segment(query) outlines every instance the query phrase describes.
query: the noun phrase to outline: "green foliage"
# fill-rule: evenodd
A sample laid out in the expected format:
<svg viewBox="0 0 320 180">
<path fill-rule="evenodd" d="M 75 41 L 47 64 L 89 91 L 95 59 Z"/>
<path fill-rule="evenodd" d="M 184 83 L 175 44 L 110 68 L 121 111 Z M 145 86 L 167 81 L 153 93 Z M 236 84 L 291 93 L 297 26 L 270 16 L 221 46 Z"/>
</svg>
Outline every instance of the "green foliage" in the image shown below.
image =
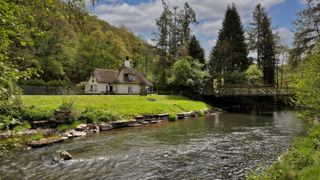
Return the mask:
<svg viewBox="0 0 320 180">
<path fill-rule="evenodd" d="M 39 134 L 35 134 L 37 135 L 32 135 L 30 139 L 30 140 L 35 141 L 36 141 L 40 140 L 44 138 L 43 135 Z"/>
<path fill-rule="evenodd" d="M 190 56 L 194 59 L 198 60 L 201 64 L 205 64 L 205 54 L 204 49 L 200 46 L 200 42 L 197 39 L 195 35 L 194 34 L 191 38 L 189 45 L 189 49 L 188 50 L 189 56 Z"/>
<path fill-rule="evenodd" d="M 311 111 L 315 112 L 314 116 L 319 116 L 320 106 L 319 96 L 320 94 L 320 78 L 319 74 L 320 64 L 319 58 L 320 60 L 320 46 L 318 45 L 315 49 L 311 55 L 310 55 L 305 59 L 303 64 L 301 64 L 300 69 L 296 77 L 296 89 L 298 104 L 299 105 L 306 108 Z"/>
<path fill-rule="evenodd" d="M 308 0 L 304 2 L 308 5 L 304 5 L 304 9 L 297 13 L 297 17 L 293 24 L 294 24 L 295 28 L 295 30 L 293 46 L 290 53 L 289 64 L 293 67 L 297 67 L 301 64 L 300 63 L 304 61 L 305 54 L 308 54 L 312 52 L 312 51 L 316 46 L 316 45 L 319 41 L 320 36 L 319 25 L 320 20 L 319 1 L 317 0 Z"/>
<path fill-rule="evenodd" d="M 251 64 L 247 70 L 246 69 L 245 75 L 246 73 L 246 78 L 249 82 L 249 83 L 253 85 L 257 85 L 261 84 L 262 80 L 263 74 L 262 72 L 256 64 L 252 64 L 252 66 Z"/>
<path fill-rule="evenodd" d="M 174 7 L 172 11 L 167 4 L 162 0 L 163 10 L 160 16 L 156 21 L 156 24 L 158 28 L 158 32 L 154 33 L 154 40 L 158 49 L 159 59 L 158 65 L 159 63 L 160 72 L 167 69 L 171 67 L 178 58 L 184 57 L 188 55 L 189 43 L 190 43 L 191 25 L 197 22 L 196 18 L 196 14 L 194 10 L 190 7 L 188 3 L 186 2 L 181 10 L 177 11 L 178 7 Z"/>
<path fill-rule="evenodd" d="M 236 8 L 234 4 L 232 6 L 228 6 L 225 15 L 222 26 L 222 29 L 220 29 L 216 45 L 212 49 L 210 56 L 210 60 L 208 65 L 209 67 L 210 74 L 213 78 L 217 78 L 221 79 L 225 73 L 231 73 L 235 71 L 243 72 L 247 69 L 250 64 L 248 57 L 247 44 L 246 46 L 244 32 L 240 17 Z"/>
<path fill-rule="evenodd" d="M 20 124 L 20 120 L 19 119 L 14 117 L 11 115 L 7 115 L 3 114 L 5 115 L 0 114 L 0 130 L 7 130 L 7 131 L 11 129 L 9 128 L 18 124 Z"/>
<path fill-rule="evenodd" d="M 56 128 L 58 132 L 64 132 L 68 130 L 74 129 L 75 128 L 80 124 L 82 123 L 80 121 L 76 121 L 76 120 L 72 122 L 71 123 L 58 125 L 58 127 Z"/>
<path fill-rule="evenodd" d="M 259 67 L 263 72 L 263 78 L 264 84 L 274 85 L 275 81 L 275 77 L 276 51 L 276 39 L 279 38 L 277 34 L 273 33 L 271 26 L 271 19 L 269 18 L 267 13 L 260 3 L 258 3 L 255 8 L 253 15 L 253 19 L 250 25 L 248 33 L 249 37 L 250 50 L 256 51 L 257 55 L 257 63 Z"/>
<path fill-rule="evenodd" d="M 53 110 L 45 109 L 41 109 L 37 107 L 33 106 L 29 106 L 31 107 L 27 107 L 22 110 L 23 114 L 22 116 L 23 120 L 31 121 L 48 120 L 53 117 Z"/>
<path fill-rule="evenodd" d="M 170 85 L 177 91 L 184 90 L 191 91 L 191 93 L 199 93 L 202 91 L 204 80 L 209 75 L 200 68 L 204 67 L 196 60 L 194 60 L 190 57 L 176 61 L 172 68 L 172 76 L 170 80 Z"/>
<path fill-rule="evenodd" d="M 14 127 L 12 131 L 15 133 L 22 132 L 23 132 L 31 128 L 31 125 L 27 122 L 23 122 L 23 123 Z"/>
<path fill-rule="evenodd" d="M 19 82 L 20 85 L 37 86 L 41 86 L 58 87 L 67 87 L 71 86 L 71 83 L 69 81 L 63 80 L 54 80 L 45 82 L 43 79 L 30 79 L 28 80 L 23 80 Z"/>
<path fill-rule="evenodd" d="M 177 119 L 177 115 L 175 114 L 169 114 L 168 120 L 171 121 L 176 121 Z"/>
<path fill-rule="evenodd" d="M 86 123 L 103 122 L 107 122 L 119 120 L 120 117 L 109 112 L 100 110 L 96 110 L 92 108 L 86 108 L 86 109 L 81 115 L 79 119 L 85 121 Z"/>
<path fill-rule="evenodd" d="M 244 72 L 240 72 L 236 70 L 237 71 L 234 71 L 230 73 L 225 73 L 224 76 L 224 84 L 231 84 L 231 85 L 233 84 L 242 85 L 246 83 L 246 77 Z"/>
<path fill-rule="evenodd" d="M 202 117 L 203 116 L 205 115 L 203 111 L 197 111 L 198 116 Z"/>
</svg>

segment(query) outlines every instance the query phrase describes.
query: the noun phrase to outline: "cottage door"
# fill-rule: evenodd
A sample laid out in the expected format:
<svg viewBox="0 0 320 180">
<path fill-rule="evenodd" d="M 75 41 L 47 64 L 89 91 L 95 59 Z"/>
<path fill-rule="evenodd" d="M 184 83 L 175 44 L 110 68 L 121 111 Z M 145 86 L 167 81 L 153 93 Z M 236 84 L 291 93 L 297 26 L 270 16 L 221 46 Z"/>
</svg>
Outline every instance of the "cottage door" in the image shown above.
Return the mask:
<svg viewBox="0 0 320 180">
<path fill-rule="evenodd" d="M 109 91 L 112 92 L 113 92 L 113 85 L 110 85 L 109 87 Z"/>
</svg>

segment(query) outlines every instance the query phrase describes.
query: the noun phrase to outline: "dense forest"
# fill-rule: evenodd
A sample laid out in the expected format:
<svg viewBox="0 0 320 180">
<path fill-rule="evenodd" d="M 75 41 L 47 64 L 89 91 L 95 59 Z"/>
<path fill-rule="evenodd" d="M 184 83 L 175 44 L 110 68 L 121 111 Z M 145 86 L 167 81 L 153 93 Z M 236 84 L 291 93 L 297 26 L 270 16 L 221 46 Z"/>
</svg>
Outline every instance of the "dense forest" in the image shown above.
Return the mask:
<svg viewBox="0 0 320 180">
<path fill-rule="evenodd" d="M 94 67 L 116 69 L 122 65 L 124 57 L 128 56 L 132 59 L 136 68 L 151 78 L 153 70 L 153 64 L 156 58 L 153 48 L 141 39 L 133 34 L 128 28 L 124 27 L 117 28 L 107 23 L 88 13 L 84 2 L 80 1 L 68 1 L 48 0 L 44 1 L 40 0 L 29 0 L 25 1 L 7 1 L 1 2 L 1 11 L 7 14 L 10 10 L 13 16 L 13 22 L 22 26 L 16 30 L 9 26 L 8 22 L 2 21 L 3 25 L 7 25 L 9 31 L 20 31 L 22 27 L 24 32 L 12 32 L 17 35 L 8 35 L 11 42 L 8 48 L 8 56 L 12 64 L 19 64 L 19 69 L 24 70 L 31 67 L 36 69 L 38 77 L 34 76 L 30 79 L 39 79 L 35 80 L 21 81 L 21 83 L 40 85 L 44 82 L 53 81 L 62 81 L 61 85 L 71 83 L 75 84 L 87 79 L 89 74 Z"/>
</svg>

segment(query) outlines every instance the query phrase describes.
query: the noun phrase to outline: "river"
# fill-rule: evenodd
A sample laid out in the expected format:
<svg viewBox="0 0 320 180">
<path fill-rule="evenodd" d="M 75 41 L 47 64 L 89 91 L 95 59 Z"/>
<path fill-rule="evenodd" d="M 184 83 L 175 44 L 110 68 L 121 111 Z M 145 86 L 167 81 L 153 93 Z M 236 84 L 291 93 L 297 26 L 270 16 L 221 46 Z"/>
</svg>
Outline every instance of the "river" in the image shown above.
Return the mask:
<svg viewBox="0 0 320 180">
<path fill-rule="evenodd" d="M 51 146 L 17 153 L 14 157 L 2 160 L 0 164 L 0 178 L 5 179 L 109 179 L 230 179 L 245 179 L 247 173 L 253 170 L 258 170 L 276 161 L 278 156 L 288 148 L 294 137 L 301 135 L 305 132 L 305 125 L 303 121 L 295 116 L 295 112 L 287 111 L 275 111 L 260 114 L 252 113 L 245 114 L 231 113 L 223 113 L 204 118 L 188 119 L 171 122 L 114 130 L 91 135 L 83 138 L 67 140 L 63 143 Z M 75 158 L 68 161 L 59 161 L 55 160 L 59 150 L 68 150 Z"/>
</svg>

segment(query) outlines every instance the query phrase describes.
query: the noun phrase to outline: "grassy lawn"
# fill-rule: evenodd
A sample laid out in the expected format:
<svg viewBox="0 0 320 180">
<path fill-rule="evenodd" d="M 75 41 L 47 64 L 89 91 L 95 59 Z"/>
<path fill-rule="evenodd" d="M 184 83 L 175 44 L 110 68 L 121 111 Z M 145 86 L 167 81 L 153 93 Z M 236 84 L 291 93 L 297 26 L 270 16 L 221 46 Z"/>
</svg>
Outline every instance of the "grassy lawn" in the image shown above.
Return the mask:
<svg viewBox="0 0 320 180">
<path fill-rule="evenodd" d="M 91 108 L 108 111 L 119 115 L 128 117 L 129 116 L 148 114 L 169 113 L 178 113 L 184 111 L 194 111 L 207 109 L 208 105 L 203 102 L 191 100 L 185 97 L 181 96 L 155 95 L 142 96 L 132 95 L 110 95 L 106 96 L 100 95 L 88 96 L 84 95 L 68 96 L 58 96 L 26 95 L 22 96 L 23 106 L 35 106 L 41 109 L 53 110 L 57 108 L 65 101 L 71 101 L 73 98 L 75 101 L 75 108 L 79 111 L 83 111 L 87 108 Z"/>
</svg>

